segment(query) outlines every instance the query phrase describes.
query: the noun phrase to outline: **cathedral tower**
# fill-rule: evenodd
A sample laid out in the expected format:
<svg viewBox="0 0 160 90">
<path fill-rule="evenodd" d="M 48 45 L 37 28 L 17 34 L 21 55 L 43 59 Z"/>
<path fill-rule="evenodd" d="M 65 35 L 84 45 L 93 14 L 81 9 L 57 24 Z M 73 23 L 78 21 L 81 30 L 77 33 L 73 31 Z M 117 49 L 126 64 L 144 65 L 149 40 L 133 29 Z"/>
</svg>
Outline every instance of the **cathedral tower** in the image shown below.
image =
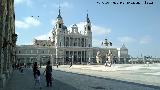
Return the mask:
<svg viewBox="0 0 160 90">
<path fill-rule="evenodd" d="M 87 39 L 88 43 L 88 47 L 92 47 L 92 37 L 91 24 L 90 20 L 88 16 L 88 14 L 87 12 L 86 23 L 84 27 L 85 29 L 85 35 L 89 36 L 88 37 L 88 41 Z"/>
<path fill-rule="evenodd" d="M 67 28 L 67 27 L 63 25 L 64 23 L 63 22 L 63 18 L 61 16 L 61 12 L 59 8 L 59 12 L 56 20 L 55 29 L 54 27 L 55 31 L 55 46 L 61 46 L 59 47 L 64 46 L 64 33 Z"/>
</svg>

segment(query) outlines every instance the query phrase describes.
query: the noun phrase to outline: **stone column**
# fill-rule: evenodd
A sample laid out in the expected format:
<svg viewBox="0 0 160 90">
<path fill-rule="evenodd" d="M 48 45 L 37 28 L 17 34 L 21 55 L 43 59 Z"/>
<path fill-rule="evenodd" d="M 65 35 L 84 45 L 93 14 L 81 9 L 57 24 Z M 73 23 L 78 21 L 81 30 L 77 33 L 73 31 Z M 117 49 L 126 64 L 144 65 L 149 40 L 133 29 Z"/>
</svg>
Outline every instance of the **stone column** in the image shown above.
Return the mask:
<svg viewBox="0 0 160 90">
<path fill-rule="evenodd" d="M 81 38 L 79 38 L 79 43 L 80 41 L 79 46 L 80 48 L 81 46 Z"/>
<path fill-rule="evenodd" d="M 80 58 L 81 56 L 81 65 L 82 63 L 82 51 L 80 51 L 80 56 L 81 54 Z"/>
<path fill-rule="evenodd" d="M 71 37 L 69 37 L 69 48 L 71 45 Z"/>
<path fill-rule="evenodd" d="M 76 51 L 76 59 L 77 63 L 79 59 L 78 52 L 79 51 Z"/>
</svg>

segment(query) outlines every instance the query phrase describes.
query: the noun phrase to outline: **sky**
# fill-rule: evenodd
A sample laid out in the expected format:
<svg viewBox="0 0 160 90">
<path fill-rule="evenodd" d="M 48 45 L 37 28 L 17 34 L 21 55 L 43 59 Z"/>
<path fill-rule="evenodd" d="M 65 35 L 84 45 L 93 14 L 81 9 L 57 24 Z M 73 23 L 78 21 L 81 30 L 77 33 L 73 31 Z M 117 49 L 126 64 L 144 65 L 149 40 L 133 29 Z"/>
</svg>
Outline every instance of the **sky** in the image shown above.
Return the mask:
<svg viewBox="0 0 160 90">
<path fill-rule="evenodd" d="M 86 14 L 88 13 L 92 26 L 92 43 L 94 47 L 105 47 L 101 43 L 106 38 L 114 44 L 110 48 L 120 48 L 124 44 L 128 48 L 129 54 L 134 57 L 138 57 L 148 55 L 155 57 L 160 57 L 160 4 L 160 0 L 14 0 L 15 7 L 16 21 L 15 19 L 16 33 L 18 34 L 17 45 L 28 45 L 32 44 L 33 40 L 38 39 L 44 40 L 51 36 L 51 32 L 55 24 L 56 17 L 58 16 L 58 10 L 60 5 L 61 11 L 61 15 L 63 19 L 65 25 L 66 25 L 70 31 L 70 27 L 74 24 L 78 24 L 79 30 L 83 33 L 84 29 L 84 25 L 86 20 Z M 138 2 L 141 4 L 130 4 L 133 2 Z M 145 4 L 145 1 L 151 3 L 153 2 L 153 4 Z M 107 2 L 110 4 L 102 4 Z M 125 4 L 120 4 L 121 1 Z M 131 2 L 128 4 L 126 3 Z"/>
</svg>

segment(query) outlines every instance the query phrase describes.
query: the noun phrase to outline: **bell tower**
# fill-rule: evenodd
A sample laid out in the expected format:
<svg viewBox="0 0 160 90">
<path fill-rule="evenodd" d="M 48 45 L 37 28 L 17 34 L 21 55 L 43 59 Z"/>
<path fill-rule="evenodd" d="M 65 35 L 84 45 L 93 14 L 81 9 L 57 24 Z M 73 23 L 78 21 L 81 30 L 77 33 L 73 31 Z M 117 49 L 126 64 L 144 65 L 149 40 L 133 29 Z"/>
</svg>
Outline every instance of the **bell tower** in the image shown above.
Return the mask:
<svg viewBox="0 0 160 90">
<path fill-rule="evenodd" d="M 89 18 L 88 13 L 87 14 L 86 19 L 86 23 L 84 27 L 85 31 L 85 35 L 89 36 L 88 37 L 87 41 L 88 43 L 87 42 L 88 45 L 86 46 L 91 47 L 92 47 L 92 35 L 91 26 L 91 22 Z"/>
<path fill-rule="evenodd" d="M 55 46 L 62 46 L 63 41 L 62 43 L 61 40 L 62 42 L 62 37 L 63 29 L 62 31 L 63 27 L 63 18 L 61 16 L 61 11 L 59 7 L 59 12 L 57 18 L 56 18 L 55 31 Z"/>
</svg>

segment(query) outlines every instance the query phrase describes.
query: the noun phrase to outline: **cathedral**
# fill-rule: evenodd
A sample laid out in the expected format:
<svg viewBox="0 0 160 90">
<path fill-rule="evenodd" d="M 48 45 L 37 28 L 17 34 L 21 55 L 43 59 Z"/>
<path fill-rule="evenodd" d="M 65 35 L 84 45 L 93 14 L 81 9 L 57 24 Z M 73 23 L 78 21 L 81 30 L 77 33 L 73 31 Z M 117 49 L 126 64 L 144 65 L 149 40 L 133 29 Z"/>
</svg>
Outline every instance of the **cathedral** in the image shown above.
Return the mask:
<svg viewBox="0 0 160 90">
<path fill-rule="evenodd" d="M 36 61 L 40 64 L 44 64 L 49 60 L 54 64 L 58 63 L 61 64 L 68 64 L 71 62 L 74 64 L 85 64 L 90 63 L 94 64 L 98 62 L 96 60 L 97 52 L 101 60 L 101 64 L 105 62 L 106 60 L 106 55 L 110 50 L 112 53 L 112 54 L 117 61 L 120 62 L 126 62 L 128 57 L 128 50 L 124 45 L 120 48 L 106 48 L 92 47 L 92 29 L 91 22 L 87 12 L 86 18 L 86 22 L 84 26 L 84 33 L 79 32 L 78 27 L 75 23 L 71 28 L 71 30 L 68 30 L 66 26 L 64 24 L 60 9 L 59 8 L 58 16 L 57 16 L 55 25 L 52 31 L 52 37 L 48 37 L 50 38 L 47 40 L 39 40 L 35 39 L 33 43 L 33 45 L 20 45 L 16 47 L 17 63 L 31 64 Z"/>
</svg>

